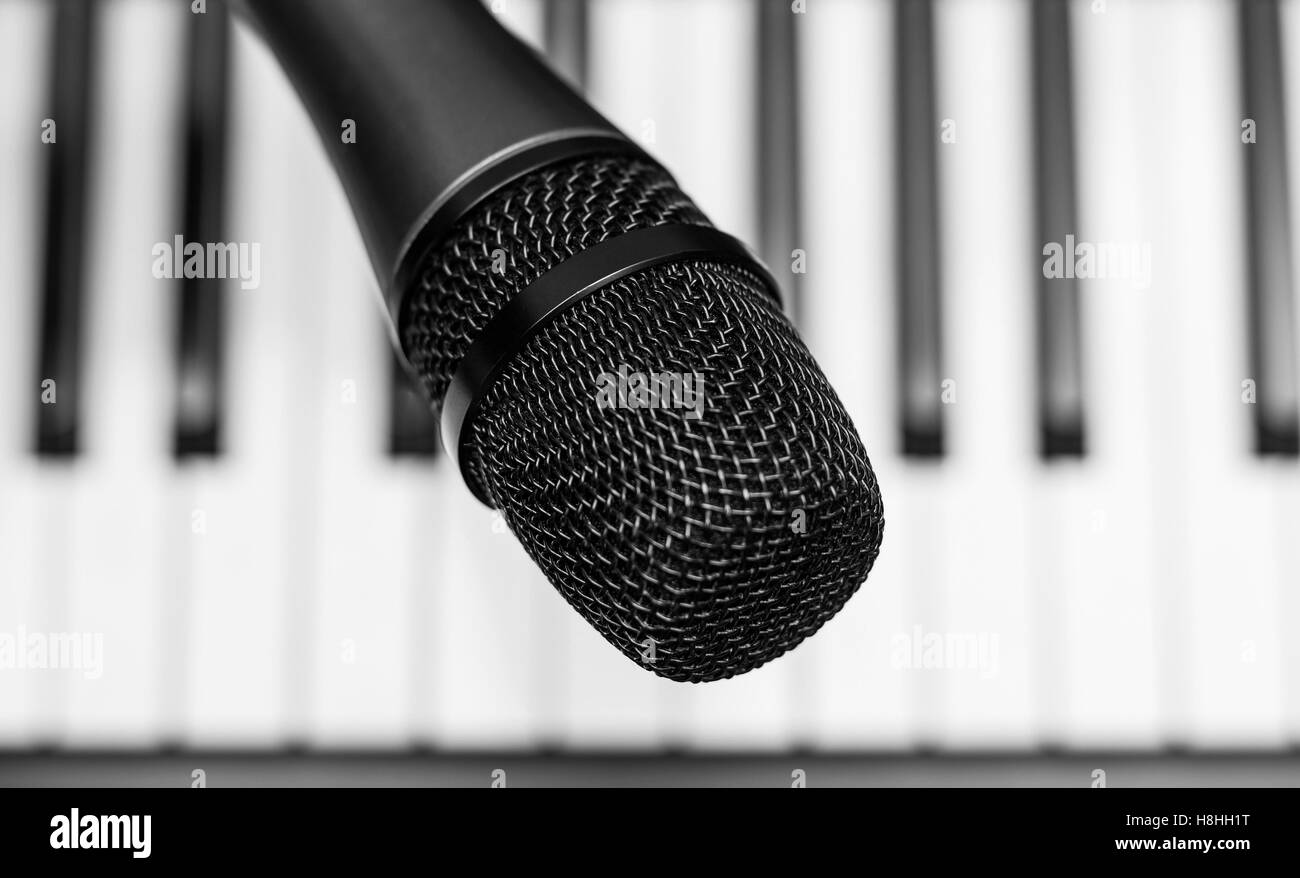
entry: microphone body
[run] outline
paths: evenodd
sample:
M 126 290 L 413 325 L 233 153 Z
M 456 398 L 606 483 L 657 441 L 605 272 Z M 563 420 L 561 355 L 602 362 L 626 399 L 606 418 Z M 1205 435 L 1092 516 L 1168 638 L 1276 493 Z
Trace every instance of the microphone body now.
M 479 198 L 526 171 L 568 156 L 599 150 L 644 154 L 549 68 L 533 50 L 503 27 L 484 5 L 474 0 L 363 0 L 235 0 L 278 59 L 306 107 L 343 184 L 385 295 L 391 320 L 399 324 L 400 299 L 413 262 Z M 355 143 L 342 141 L 344 120 L 355 122 Z
M 750 671 L 796 646 L 835 614 L 864 581 L 879 552 L 884 520 L 879 490 L 864 448 L 843 406 L 785 315 L 772 277 L 742 244 L 714 227 L 661 166 L 607 122 L 477 2 L 442 0 L 240 0 L 298 89 L 342 179 L 383 288 L 394 339 L 441 419 L 442 439 L 473 494 L 502 513 L 508 526 L 565 599 L 628 658 L 669 679 L 702 683 Z M 356 121 L 356 143 L 341 142 L 344 119 Z

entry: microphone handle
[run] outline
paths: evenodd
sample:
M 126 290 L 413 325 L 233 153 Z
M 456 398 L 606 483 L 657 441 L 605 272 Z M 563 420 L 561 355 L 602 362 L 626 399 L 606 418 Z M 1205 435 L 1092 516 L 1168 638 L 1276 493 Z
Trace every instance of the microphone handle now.
M 598 152 L 643 153 L 548 67 L 536 52 L 516 38 L 477 0 L 235 0 L 235 7 L 265 39 L 300 96 L 343 183 L 384 294 L 394 337 L 401 321 L 402 297 L 421 258 L 471 206 L 507 182 L 555 160 Z M 346 119 L 355 124 L 355 142 L 347 142 Z

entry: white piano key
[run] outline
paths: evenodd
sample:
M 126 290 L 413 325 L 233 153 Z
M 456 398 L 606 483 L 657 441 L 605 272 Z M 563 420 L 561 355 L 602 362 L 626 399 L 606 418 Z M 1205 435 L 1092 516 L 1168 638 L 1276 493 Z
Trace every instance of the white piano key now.
M 893 501 L 894 543 L 903 598 L 903 625 L 888 637 L 890 668 L 902 678 L 908 712 L 908 744 L 927 751 L 941 745 L 947 683 L 945 666 L 947 609 L 944 603 L 946 584 L 955 573 L 952 554 L 943 539 L 953 531 L 953 500 L 948 469 L 937 461 L 920 458 L 904 458 L 901 465 L 903 488 L 895 488 Z
M 331 250 L 320 284 L 326 324 L 317 391 L 321 440 L 319 567 L 312 647 L 313 693 L 310 738 L 314 745 L 360 747 L 400 746 L 411 741 L 413 634 L 409 616 L 417 572 L 413 564 L 421 535 L 413 529 L 409 504 L 416 492 L 431 490 L 427 466 L 395 466 L 386 453 L 391 352 L 374 291 L 375 282 L 356 225 L 324 152 L 316 146 L 299 157 L 320 180 L 317 206 Z
M 1223 297 L 1223 290 L 1243 290 L 1241 283 L 1231 283 L 1232 249 L 1217 248 L 1218 279 L 1207 273 L 1201 236 L 1209 223 L 1221 224 L 1224 239 L 1245 225 L 1234 191 L 1240 184 L 1229 140 L 1216 135 L 1232 129 L 1235 29 L 1230 9 L 1197 2 L 1181 7 L 1175 24 L 1164 8 L 1146 2 L 1132 10 L 1133 36 L 1145 50 L 1133 60 L 1139 79 L 1133 84 L 1135 101 L 1142 110 L 1132 144 L 1142 171 L 1142 196 L 1153 257 L 1151 288 L 1135 292 L 1159 315 L 1150 321 L 1145 347 L 1150 381 L 1148 444 L 1155 450 L 1150 467 L 1155 623 L 1153 637 L 1158 654 L 1159 705 L 1165 741 L 1179 746 L 1191 740 L 1208 744 L 1207 729 L 1195 720 L 1197 703 L 1219 702 L 1227 682 L 1250 702 L 1251 674 L 1233 674 L 1233 666 L 1241 669 L 1241 636 L 1226 622 L 1235 614 L 1257 612 L 1260 589 L 1272 591 L 1271 573 L 1256 564 L 1237 569 L 1252 581 L 1243 589 L 1218 578 L 1205 579 L 1215 551 L 1199 530 L 1224 497 L 1218 476 L 1250 460 L 1244 449 L 1214 448 L 1214 439 L 1230 437 L 1233 431 L 1210 425 L 1230 425 L 1242 411 L 1218 419 L 1214 386 L 1232 377 L 1232 362 L 1221 355 L 1239 349 L 1229 337 L 1231 321 L 1220 322 L 1217 342 L 1203 348 L 1189 333 L 1199 316 L 1212 314 L 1212 296 L 1230 305 L 1244 305 L 1245 298 Z M 1153 139 L 1174 126 L 1193 138 L 1187 149 L 1170 150 Z M 1182 184 L 1215 157 L 1225 172 L 1193 188 Z M 1229 452 L 1217 461 L 1195 456 L 1208 438 L 1212 452 Z M 1195 81 L 1202 89 L 1195 99 L 1180 94 Z M 1240 508 L 1231 514 L 1245 524 L 1253 514 Z M 1205 62 L 1217 57 L 1220 62 L 1211 75 Z M 1188 375 L 1208 379 L 1200 386 L 1186 381 Z M 1223 727 L 1220 719 L 1210 718 L 1209 725 Z M 1214 704 L 1211 714 L 1219 714 L 1224 705 Z M 1221 653 L 1225 639 L 1234 646 Z M 1209 640 L 1197 642 L 1212 629 Z
M 1187 570 L 1193 596 L 1180 617 L 1192 622 L 1178 643 L 1180 661 L 1185 662 L 1188 738 L 1201 747 L 1274 747 L 1286 743 L 1287 648 L 1291 620 L 1299 606 L 1287 603 L 1295 589 L 1296 558 L 1285 555 L 1299 523 L 1293 503 L 1299 484 L 1295 459 L 1260 460 L 1251 454 L 1250 420 L 1242 395 L 1248 360 L 1245 352 L 1245 278 L 1248 278 L 1241 232 L 1245 225 L 1238 43 L 1222 34 L 1238 34 L 1237 4 L 1205 2 L 1188 8 L 1179 40 L 1167 44 L 1165 81 L 1175 122 L 1195 138 L 1163 165 L 1170 238 L 1171 310 L 1178 311 L 1186 328 L 1180 341 L 1180 370 L 1169 374 L 1169 386 L 1182 386 L 1186 421 L 1173 425 L 1186 440 Z M 1294 68 L 1290 82 L 1290 121 L 1300 111 L 1300 78 Z M 1292 196 L 1300 152 L 1291 138 Z M 1194 307 L 1172 307 L 1195 292 Z M 1218 242 L 1216 247 L 1205 247 L 1206 233 Z M 1225 173 L 1205 173 L 1205 168 L 1225 168 Z
M 154 244 L 172 239 L 177 206 L 175 121 L 180 99 L 183 9 L 153 0 L 134 0 L 105 6 L 100 23 L 96 88 L 96 144 L 91 160 L 89 283 L 86 300 L 82 457 L 77 461 L 66 548 L 70 563 L 68 631 L 99 655 L 81 673 L 71 675 L 67 743 L 91 746 L 149 745 L 160 736 L 158 670 L 167 663 L 157 609 L 174 583 L 167 581 L 162 562 L 167 507 L 164 480 L 169 474 L 170 375 L 173 370 L 172 298 L 176 287 L 152 275 Z
M 1274 462 L 1265 473 L 1251 477 L 1267 484 L 1266 495 L 1272 497 L 1271 527 L 1263 528 L 1235 545 L 1252 547 L 1271 554 L 1277 577 L 1274 626 L 1281 666 L 1279 686 L 1285 741 L 1293 746 L 1300 738 L 1300 641 L 1292 635 L 1293 620 L 1300 618 L 1300 592 L 1295 571 L 1300 570 L 1300 545 L 1294 537 L 1300 527 L 1300 468 L 1291 460 Z M 1288 142 L 1288 174 L 1291 234 L 1294 242 L 1292 252 L 1300 252 L 1300 64 L 1294 63 L 1294 52 L 1287 53 L 1288 48 L 1300 45 L 1300 7 L 1293 3 L 1283 3 L 1279 5 L 1280 37 L 1283 50 L 1283 93 Z M 1300 276 L 1292 276 L 1292 295 L 1300 295 Z M 1249 549 L 1239 549 L 1239 554 L 1253 554 Z M 1232 143 L 1236 149 L 1240 138 Z
M 800 24 L 804 142 L 804 178 L 808 271 L 805 281 L 805 339 L 847 409 L 864 442 L 880 484 L 886 520 L 881 553 L 868 579 L 840 613 L 800 649 L 816 656 L 815 745 L 826 750 L 901 749 L 911 744 L 910 674 L 891 660 L 893 641 L 907 632 L 900 521 L 910 490 L 910 473 L 899 456 L 892 380 L 895 360 L 893 204 L 881 194 L 892 191 L 893 23 L 891 4 L 885 1 L 836 0 L 812 5 Z
M 453 486 L 446 475 L 450 469 L 445 454 L 439 451 L 439 459 L 432 464 L 410 460 L 399 461 L 388 477 L 388 484 L 396 483 L 402 504 L 397 514 L 403 525 L 401 530 L 390 538 L 393 550 L 402 554 L 411 571 L 402 577 L 410 591 L 407 601 L 409 615 L 406 624 L 409 647 L 403 660 L 409 662 L 410 706 L 409 710 L 410 744 L 419 747 L 431 747 L 440 743 L 438 668 L 449 655 L 441 640 L 443 603 L 449 580 L 446 574 L 446 556 L 453 551 L 449 544 L 449 531 L 442 513 L 446 506 L 444 495 Z
M 897 475 L 892 492 L 884 486 L 887 521 L 892 522 L 892 559 L 901 595 L 901 623 L 873 648 L 887 651 L 890 669 L 899 679 L 903 690 L 907 743 L 913 747 L 929 748 L 939 745 L 943 714 L 945 681 L 941 669 L 932 667 L 925 651 L 930 641 L 943 635 L 944 591 L 952 561 L 944 540 L 951 531 L 952 501 L 949 468 L 942 459 L 904 456 L 897 461 Z M 885 294 L 895 308 L 889 327 L 895 334 L 894 345 L 905 343 L 898 333 L 898 286 L 903 268 L 898 258 L 898 186 L 890 185 L 883 190 L 892 194 L 884 200 L 890 218 L 886 233 L 895 273 Z M 881 120 L 897 123 L 897 104 L 900 100 L 897 4 L 891 4 L 885 27 L 892 56 L 888 74 L 889 97 Z M 877 398 L 877 404 L 889 400 L 882 410 L 889 413 L 891 434 L 896 443 L 904 430 L 899 418 L 899 399 L 888 391 Z M 896 135 L 887 146 L 895 174 L 900 166 Z M 886 368 L 897 370 L 897 356 Z M 928 136 L 938 136 L 937 128 Z M 900 443 L 896 450 L 906 452 Z
M 566 617 L 573 615 L 509 530 L 501 513 L 486 508 L 472 496 L 455 466 L 446 457 L 438 462 L 432 490 L 442 498 L 438 513 L 440 576 L 426 585 L 437 590 L 437 612 L 433 632 L 433 738 L 442 745 L 477 748 L 533 746 L 553 742 L 562 723 Z M 538 50 L 542 46 L 544 32 L 543 5 L 537 0 L 501 0 L 488 3 L 505 25 Z
M 355 745 L 395 745 L 410 740 L 416 628 L 407 623 L 417 587 L 437 588 L 441 583 L 416 565 L 419 543 L 433 539 L 435 523 L 415 521 L 421 493 L 433 492 L 429 463 L 390 460 L 385 453 L 387 419 L 384 412 L 390 376 L 388 342 L 365 284 L 368 267 L 351 259 L 338 266 L 337 292 L 331 295 L 327 352 L 320 395 L 324 418 L 322 431 L 320 608 L 314 646 L 317 695 L 313 743 Z M 348 255 L 364 259 L 364 252 L 353 249 Z
M 1289 541 L 1274 523 L 1285 519 L 1272 504 L 1277 477 L 1293 470 L 1294 461 L 1263 461 L 1252 455 L 1251 418 L 1241 396 L 1247 368 L 1245 212 L 1240 67 L 1236 4 L 1202 1 L 1181 7 L 1175 22 L 1161 4 L 1145 3 L 1132 10 L 1133 38 L 1146 49 L 1138 58 L 1135 95 L 1145 109 L 1133 141 L 1143 169 L 1141 193 L 1150 215 L 1154 273 L 1151 288 L 1141 293 L 1157 314 L 1145 343 L 1152 382 L 1150 443 L 1159 450 L 1152 463 L 1154 540 L 1159 556 L 1156 598 L 1160 609 L 1155 636 L 1161 664 L 1162 707 L 1172 743 L 1213 748 L 1275 746 L 1283 743 L 1283 628 L 1278 626 L 1279 590 L 1285 587 L 1274 544 Z M 1180 131 L 1179 150 L 1161 144 L 1162 132 Z
M 436 739 L 443 746 L 477 748 L 531 746 L 547 729 L 542 725 L 548 708 L 545 677 L 558 675 L 562 653 L 553 640 L 559 635 L 538 625 L 545 616 L 538 608 L 558 596 L 528 558 L 499 515 L 474 499 L 453 466 L 440 465 L 434 489 L 444 498 L 439 513 L 446 549 L 439 563 L 438 614 L 432 636 L 436 638 L 433 690 L 435 695 Z
M 589 92 L 599 110 L 658 158 L 715 224 L 753 245 L 756 238 L 754 179 L 754 67 L 757 20 L 752 5 L 741 0 L 647 4 L 621 1 L 591 4 L 591 80 Z M 802 660 L 795 653 L 740 677 L 693 687 L 659 688 L 666 717 L 661 727 L 666 741 L 709 748 L 781 746 L 791 735 L 792 664 Z M 638 734 L 648 719 L 628 717 L 629 734 Z M 609 659 L 593 655 L 590 664 Z
M 1032 183 L 1024 169 L 1032 166 L 1028 50 L 1029 6 L 1023 2 L 939 0 L 935 10 L 937 113 L 933 135 L 938 138 L 941 218 L 940 252 L 947 354 L 948 454 L 937 474 L 939 507 L 946 515 L 933 539 L 935 556 L 944 559 L 935 618 L 916 619 L 925 637 L 945 648 L 942 669 L 915 672 L 939 680 L 937 728 L 922 731 L 948 747 L 1026 748 L 1035 737 L 1031 677 L 1032 596 L 1026 547 L 1029 523 L 1026 505 L 1034 465 L 1032 301 L 1037 287 L 1024 244 L 1032 238 Z
M 75 458 L 38 456 L 38 466 L 32 486 L 32 504 L 29 510 L 38 574 L 26 633 L 32 636 L 32 643 L 70 637 L 70 599 L 71 555 L 68 549 L 68 522 L 72 519 L 76 502 L 76 471 L 72 463 Z M 49 670 L 41 670 L 29 692 L 32 697 L 33 729 L 38 741 L 46 745 L 58 745 L 66 740 L 69 699 L 72 683 L 72 672 L 53 669 L 53 660 L 46 656 Z M 49 208 L 50 159 L 46 154 L 37 165 L 38 215 Z M 48 45 L 58 54 L 64 47 L 60 41 L 71 35 L 62 33 L 62 9 L 56 8 Z M 56 83 L 50 80 L 52 70 L 47 59 L 42 75 L 45 81 L 40 112 L 48 112 Z M 44 259 L 51 242 L 44 236 L 49 229 L 41 229 L 36 244 L 37 259 Z M 45 280 L 43 263 L 37 275 L 37 291 Z M 96 28 L 92 21 L 88 38 L 94 41 Z M 88 137 L 94 140 L 93 118 Z M 87 243 L 83 228 L 80 247 Z M 83 270 L 82 285 L 89 283 Z M 87 73 L 93 77 L 97 71 L 91 69 Z M 78 379 L 84 378 L 84 365 Z
M 5 278 L 5 291 L 0 297 L 0 411 L 7 413 L 0 434 L 0 602 L 0 634 L 19 650 L 21 632 L 45 630 L 39 614 L 44 562 L 38 551 L 35 460 L 30 453 L 33 427 L 31 415 L 39 389 L 35 381 L 37 308 L 39 300 L 41 225 L 31 219 L 41 213 L 42 146 L 40 136 L 48 79 L 52 6 L 39 0 L 0 4 L 0 80 L 7 84 L 0 92 L 0 166 L 5 168 L 5 197 L 0 200 L 0 277 Z M 49 716 L 41 716 L 37 690 L 46 683 L 49 672 L 17 668 L 17 652 L 0 663 L 0 747 L 19 747 L 47 737 Z
M 1048 743 L 1088 747 L 1152 747 L 1161 742 L 1163 713 L 1158 638 L 1161 612 L 1156 578 L 1161 575 L 1152 546 L 1154 530 L 1152 465 L 1160 450 L 1151 443 L 1151 395 L 1162 391 L 1154 385 L 1144 350 L 1159 316 L 1147 294 L 1123 278 L 1081 280 L 1087 431 L 1086 456 L 1079 462 L 1052 462 L 1043 466 L 1044 515 L 1035 515 L 1033 580 L 1058 594 L 1055 621 L 1061 636 L 1044 636 L 1045 647 L 1061 642 L 1065 675 L 1053 684 L 1060 693 L 1059 712 L 1047 718 Z M 1086 4 L 1071 8 L 1079 210 L 1077 241 L 1137 244 L 1150 239 L 1151 229 L 1140 196 L 1142 171 L 1131 148 L 1141 109 L 1132 103 L 1135 54 L 1141 47 L 1133 38 L 1130 7 L 1112 4 L 1094 19 Z M 1044 242 L 1033 241 L 1031 253 L 1039 259 Z
M 938 261 L 942 243 L 926 254 L 921 240 L 937 230 L 928 228 L 927 210 L 911 202 L 929 197 L 927 187 L 934 187 L 936 225 L 939 195 L 936 169 L 913 160 L 912 152 L 932 149 L 937 163 L 937 131 L 928 120 L 919 131 L 908 129 L 912 120 L 903 110 L 916 110 L 918 103 L 935 105 L 920 108 L 932 117 L 936 109 L 933 11 L 928 0 L 924 4 L 892 3 L 889 29 L 892 39 L 890 120 L 897 129 L 892 149 L 896 181 L 887 199 L 893 217 L 894 279 L 895 332 L 899 353 L 893 370 L 904 379 L 897 383 L 894 410 L 898 412 L 906 486 L 905 495 L 893 504 L 894 546 L 899 555 L 907 626 L 890 637 L 890 666 L 904 677 L 911 722 L 909 736 L 914 747 L 935 747 L 941 722 L 943 677 L 923 659 L 925 643 L 942 635 L 936 630 L 943 615 L 942 592 L 950 559 L 942 547 L 951 505 L 942 458 L 917 449 L 919 436 L 942 440 L 942 411 L 940 361 L 944 360 L 938 322 L 933 325 L 923 317 L 927 311 L 943 319 L 942 290 L 924 283 L 929 261 Z M 931 293 L 936 296 L 933 309 L 912 307 Z M 932 381 L 927 393 L 913 394 L 919 383 Z M 932 281 L 941 283 L 936 269 Z M 929 403 L 934 410 L 925 417 Z
M 233 77 L 230 182 L 232 194 L 228 238 L 260 247 L 260 286 L 244 290 L 238 281 L 229 282 L 229 413 L 226 453 L 210 461 L 189 464 L 189 499 L 173 514 L 174 538 L 189 540 L 189 682 L 184 693 L 188 743 L 199 746 L 255 746 L 300 741 L 306 732 L 309 693 L 307 632 L 311 630 L 311 590 L 319 560 L 314 551 L 316 445 L 314 395 L 320 327 L 320 253 L 330 245 L 316 215 L 300 208 L 314 203 L 313 189 L 320 181 L 302 165 L 301 154 L 315 147 L 304 111 L 265 46 L 241 25 L 236 29 L 231 47 Z

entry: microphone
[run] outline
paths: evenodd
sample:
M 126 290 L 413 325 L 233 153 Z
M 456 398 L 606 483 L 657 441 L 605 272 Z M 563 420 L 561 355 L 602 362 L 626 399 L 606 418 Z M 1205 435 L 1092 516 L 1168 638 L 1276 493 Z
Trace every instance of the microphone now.
M 884 507 L 866 451 L 841 402 L 780 307 L 778 285 L 742 243 L 714 227 L 663 167 L 601 116 L 478 3 L 413 0 L 240 0 L 237 7 L 265 38 L 302 99 L 344 185 L 383 291 L 391 336 L 440 418 L 442 441 L 473 495 L 495 509 L 566 601 L 626 656 L 669 680 L 704 682 L 742 674 L 788 652 L 836 614 L 865 580 L 880 550 Z

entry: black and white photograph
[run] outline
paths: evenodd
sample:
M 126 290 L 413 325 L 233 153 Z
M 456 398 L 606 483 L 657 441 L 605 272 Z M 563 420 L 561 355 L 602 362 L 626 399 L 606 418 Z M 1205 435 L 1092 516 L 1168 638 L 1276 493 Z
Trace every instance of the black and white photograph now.
M 0 788 L 777 787 L 1000 788 L 1146 789 L 1300 786 L 1300 266 L 1300 0 L 0 0 Z M 1247 814 L 1189 806 L 1098 823 L 1087 844 L 1112 852 L 1170 839 L 1224 862 L 1252 847 Z M 59 852 L 117 845 L 149 858 L 145 823 L 113 834 L 74 799 L 54 799 L 38 844 Z

